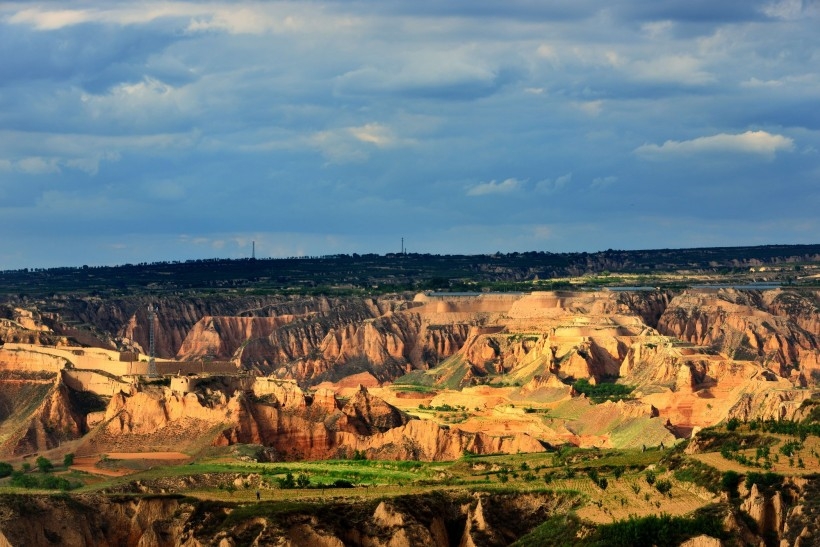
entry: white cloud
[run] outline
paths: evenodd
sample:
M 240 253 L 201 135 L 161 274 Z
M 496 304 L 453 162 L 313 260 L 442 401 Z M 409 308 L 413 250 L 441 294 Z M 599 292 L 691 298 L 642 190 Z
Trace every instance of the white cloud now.
M 111 162 L 120 161 L 120 154 L 117 152 L 106 152 L 88 157 L 68 159 L 63 162 L 67 167 L 80 170 L 90 175 L 96 175 L 99 171 L 100 162 L 104 160 Z
M 326 158 L 335 163 L 345 163 L 366 161 L 373 146 L 380 149 L 413 144 L 414 140 L 398 138 L 388 126 L 378 123 L 369 123 L 360 126 L 336 128 L 314 133 L 301 141 L 310 147 L 319 149 Z
M 538 182 L 535 187 L 536 191 L 544 193 L 551 193 L 560 190 L 572 181 L 572 172 L 560 176 L 555 179 L 545 179 Z
M 593 101 L 577 102 L 573 103 L 575 107 L 583 112 L 588 115 L 594 117 L 598 116 L 601 112 L 603 108 L 603 100 L 595 100 Z
M 642 31 L 647 34 L 650 38 L 655 39 L 668 34 L 669 30 L 673 28 L 674 24 L 672 21 L 666 20 L 661 21 L 656 21 L 645 23 L 641 26 Z
M 608 64 L 615 68 L 619 68 L 625 65 L 629 61 L 617 52 L 611 50 L 605 52 L 604 56 Z
M 396 143 L 396 140 L 390 129 L 383 125 L 378 123 L 370 123 L 362 126 L 349 128 L 348 132 L 361 142 L 373 144 L 380 148 L 388 147 Z
M 469 196 L 477 196 L 493 194 L 505 194 L 513 192 L 522 186 L 523 182 L 513 178 L 509 178 L 499 183 L 495 180 L 494 180 L 476 185 L 468 189 L 467 194 Z
M 302 29 L 307 25 L 307 21 L 300 17 L 291 15 L 276 17 L 247 8 L 230 10 L 221 9 L 212 14 L 194 19 L 186 29 L 190 32 L 198 32 L 212 30 L 220 30 L 235 34 L 260 34 L 268 32 L 276 33 L 297 31 Z
M 702 69 L 702 61 L 689 55 L 674 55 L 672 56 L 665 56 L 649 60 L 636 61 L 630 64 L 628 68 L 634 77 L 640 80 L 667 83 L 678 83 L 688 85 L 703 85 L 715 81 L 714 75 Z
M 96 9 L 51 10 L 38 7 L 21 10 L 7 18 L 11 24 L 26 24 L 42 31 L 54 30 L 90 22 L 123 25 L 143 25 L 162 19 L 175 18 L 188 23 L 183 28 L 190 33 L 213 31 L 222 31 L 232 34 L 253 34 L 299 32 L 353 29 L 359 24 L 359 18 L 349 15 L 327 14 L 314 7 L 303 7 L 296 3 L 259 3 L 250 7 L 224 3 L 166 2 L 162 3 L 143 3 L 103 4 Z
M 21 172 L 27 174 L 38 175 L 56 173 L 60 171 L 57 158 L 31 157 L 27 157 L 16 162 L 16 169 Z
M 762 11 L 768 16 L 773 18 L 785 20 L 795 20 L 801 17 L 803 13 L 803 0 L 779 0 L 770 3 L 763 7 Z
M 802 74 L 788 75 L 778 79 L 763 80 L 753 77 L 741 82 L 740 86 L 746 88 L 785 88 L 793 92 L 802 88 L 809 92 L 815 93 L 820 91 L 820 81 L 817 74 L 810 73 Z
M 594 189 L 602 189 L 618 181 L 618 177 L 614 176 L 607 176 L 605 177 L 598 177 L 593 179 L 591 186 Z
M 794 139 L 780 135 L 774 134 L 762 131 L 750 131 L 740 134 L 728 134 L 724 133 L 711 136 L 701 137 L 685 141 L 668 140 L 661 145 L 651 144 L 642 145 L 635 150 L 637 154 L 647 157 L 690 155 L 713 152 L 722 153 L 742 153 L 759 155 L 771 158 L 778 152 L 785 151 L 790 151 L 794 149 Z
M 100 162 L 104 160 L 112 162 L 120 160 L 119 152 L 105 152 L 83 157 L 71 157 L 67 158 L 52 156 L 30 156 L 14 161 L 7 159 L 0 160 L 0 171 L 9 172 L 13 171 L 30 175 L 39 175 L 60 174 L 63 168 L 77 169 L 93 176 L 98 173 Z
M 753 77 L 745 81 L 741 82 L 741 87 L 752 88 L 774 88 L 781 87 L 785 84 L 780 80 L 761 80 L 755 77 Z
M 398 92 L 404 91 L 434 93 L 438 90 L 460 87 L 484 89 L 493 85 L 497 77 L 497 67 L 487 60 L 487 56 L 473 47 L 461 47 L 448 50 L 435 49 L 427 47 L 398 55 L 395 62 L 383 65 L 380 59 L 378 63 L 360 66 L 343 74 L 336 78 L 336 90 L 343 93 Z
M 306 141 L 308 145 L 321 151 L 325 158 L 336 164 L 366 161 L 369 156 L 368 152 L 360 146 L 360 141 L 352 137 L 349 131 L 345 130 L 329 130 L 317 132 L 308 137 Z
M 560 58 L 557 51 L 555 47 L 549 44 L 540 44 L 536 50 L 536 55 L 540 58 L 544 59 L 550 62 L 553 66 L 557 66 L 560 62 Z
M 176 88 L 157 79 L 147 76 L 137 82 L 124 82 L 113 87 L 105 94 L 96 94 L 82 93 L 80 100 L 88 116 L 94 120 L 120 120 L 124 123 L 139 126 L 151 123 L 161 123 L 165 120 L 174 119 L 193 112 L 197 107 L 197 98 L 184 87 Z
M 16 13 L 7 20 L 14 24 L 29 24 L 40 30 L 53 30 L 69 26 L 80 24 L 90 20 L 94 17 L 94 12 L 83 10 L 49 10 L 43 11 L 36 8 L 31 8 Z

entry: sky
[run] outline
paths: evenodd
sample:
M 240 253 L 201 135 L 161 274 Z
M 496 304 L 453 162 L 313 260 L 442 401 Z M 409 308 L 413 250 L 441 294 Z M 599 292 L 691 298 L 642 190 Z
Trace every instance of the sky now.
M 396 0 L 265 2 L 134 2 L 77 0 L 0 3 L 0 270 L 251 256 L 254 241 L 257 257 L 400 252 L 402 237 L 409 252 L 475 254 L 522 251 L 562 251 L 820 243 L 820 0 L 634 0 L 595 2 L 588 0 Z

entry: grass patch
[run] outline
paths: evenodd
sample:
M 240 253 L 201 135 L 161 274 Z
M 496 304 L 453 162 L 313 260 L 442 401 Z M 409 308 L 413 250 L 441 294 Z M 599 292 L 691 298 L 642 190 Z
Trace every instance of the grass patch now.
M 519 539 L 510 546 L 513 547 L 530 547 L 553 546 L 558 547 L 578 545 L 579 541 L 578 535 L 583 526 L 576 515 L 569 513 L 570 514 L 556 515 L 551 517 L 533 530 Z
M 399 384 L 397 379 L 397 383 L 390 387 L 394 392 L 406 392 L 429 393 L 435 393 L 436 390 L 430 385 L 401 384 Z M 417 372 L 422 372 L 420 371 L 414 371 Z

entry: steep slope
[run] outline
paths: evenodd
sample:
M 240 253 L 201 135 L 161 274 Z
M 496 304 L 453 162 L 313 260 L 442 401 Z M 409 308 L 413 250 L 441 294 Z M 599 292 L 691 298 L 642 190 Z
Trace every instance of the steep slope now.
M 0 384 L 0 391 L 4 398 L 8 397 L 16 399 L 9 409 L 11 413 L 0 422 L 0 454 L 14 455 L 28 454 L 57 447 L 62 441 L 79 438 L 87 431 L 85 417 L 72 403 L 68 388 L 57 379 L 48 381 L 38 380 L 23 380 L 5 381 Z M 18 385 L 12 387 L 11 382 Z

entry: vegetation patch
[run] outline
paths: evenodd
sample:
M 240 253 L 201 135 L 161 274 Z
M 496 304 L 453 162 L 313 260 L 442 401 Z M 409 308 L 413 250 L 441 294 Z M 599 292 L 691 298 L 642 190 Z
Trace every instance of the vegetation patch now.
M 721 473 L 716 469 L 697 460 L 682 457 L 678 454 L 668 459 L 667 463 L 675 479 L 682 482 L 689 482 L 706 489 L 711 492 L 716 494 L 720 491 L 721 479 Z
M 594 546 L 614 546 L 633 547 L 637 545 L 677 545 L 693 537 L 704 534 L 720 539 L 725 539 L 727 535 L 723 528 L 722 520 L 716 515 L 699 512 L 691 517 L 674 517 L 667 514 L 649 516 L 640 518 L 634 517 L 621 521 L 599 526 L 594 533 L 579 544 Z
M 590 384 L 587 379 L 579 379 L 572 385 L 576 391 L 585 395 L 595 403 L 601 403 L 607 401 L 612 401 L 614 402 L 631 399 L 631 394 L 635 387 L 622 384 L 603 382 L 596 384 Z

